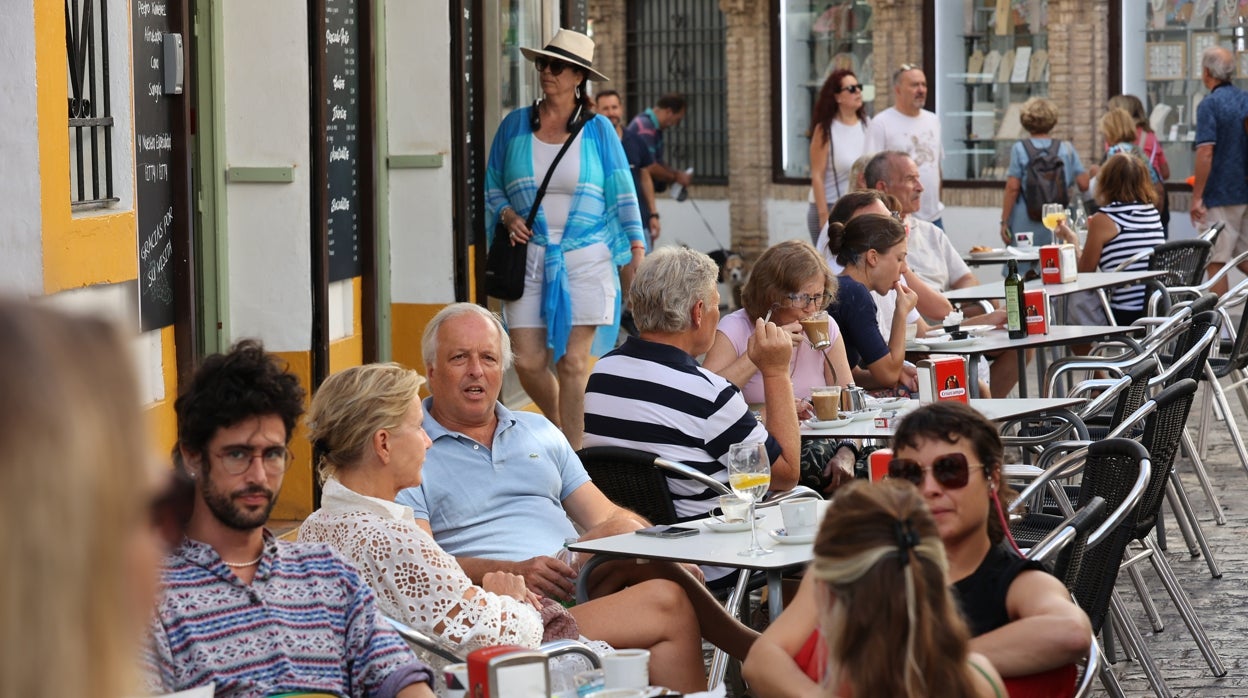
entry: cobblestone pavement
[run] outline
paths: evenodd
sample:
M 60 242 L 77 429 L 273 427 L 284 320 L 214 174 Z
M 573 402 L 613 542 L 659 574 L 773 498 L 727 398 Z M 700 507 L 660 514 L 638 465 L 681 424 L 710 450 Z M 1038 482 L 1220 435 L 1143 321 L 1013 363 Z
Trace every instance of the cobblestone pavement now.
M 1167 558 L 1191 600 L 1228 673 L 1223 678 L 1214 677 L 1149 563 L 1139 565 L 1166 627 L 1161 633 L 1154 633 L 1127 575 L 1120 576 L 1118 589 L 1168 685 L 1175 697 L 1203 697 L 1248 696 L 1248 507 L 1248 475 L 1240 462 L 1225 423 L 1216 420 L 1213 408 L 1204 411 L 1202 398 L 1207 389 L 1202 385 L 1187 424 L 1194 440 L 1202 422 L 1208 428 L 1208 450 L 1204 461 L 1214 483 L 1227 523 L 1221 527 L 1214 523 L 1211 505 L 1202 493 L 1189 461 L 1181 456 L 1175 463 L 1222 573 L 1221 579 L 1213 579 L 1204 557 L 1191 557 L 1172 516 L 1167 513 Z M 1128 696 L 1150 696 L 1154 694 L 1138 663 L 1120 660 L 1113 668 Z M 1238 400 L 1231 394 L 1232 413 L 1242 433 L 1248 434 L 1248 421 Z M 1100 686 L 1094 695 L 1105 696 L 1105 692 Z

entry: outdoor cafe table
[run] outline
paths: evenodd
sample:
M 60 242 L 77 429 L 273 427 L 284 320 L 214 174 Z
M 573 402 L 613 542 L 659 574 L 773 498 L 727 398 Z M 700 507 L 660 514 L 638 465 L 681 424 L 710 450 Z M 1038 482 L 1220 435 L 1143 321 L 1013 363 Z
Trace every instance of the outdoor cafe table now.
M 967 403 L 991 421 L 1006 421 L 1021 417 L 1050 415 L 1061 416 L 1076 425 L 1076 430 L 1080 431 L 1081 420 L 1071 412 L 1070 408 L 1083 404 L 1085 400 L 1081 398 L 1060 397 L 1056 398 L 971 398 Z M 874 427 L 874 419 L 853 421 L 845 426 L 822 429 L 812 428 L 805 424 L 801 426 L 800 434 L 801 438 L 856 438 L 890 440 L 896 427 Z M 885 407 L 881 409 L 912 410 L 920 405 L 919 400 L 907 400 L 894 407 Z
M 1051 297 L 1057 297 L 1081 291 L 1088 291 L 1133 284 L 1143 280 L 1164 275 L 1165 270 L 1147 270 L 1143 271 L 1109 272 L 1080 272 L 1075 282 L 1059 284 L 1045 284 L 1040 278 L 1025 283 L 1025 290 L 1047 289 Z M 1004 299 L 1004 280 L 946 291 L 943 296 L 952 303 L 970 301 Z
M 1016 260 L 1019 264 L 1039 262 L 1039 251 L 1034 249 L 1030 252 L 1017 252 L 1001 251 L 969 254 L 962 255 L 962 259 L 970 266 L 993 264 L 1007 264 L 1009 260 Z
M 1136 326 L 1064 325 L 1051 325 L 1047 334 L 1036 334 L 1012 340 L 1005 329 L 995 329 L 974 338 L 974 343 L 954 348 L 929 347 L 919 338 L 907 347 L 907 357 L 925 354 L 952 354 L 968 356 L 968 380 L 972 397 L 978 397 L 978 355 L 993 353 L 1005 350 L 1016 350 L 1019 367 L 1019 396 L 1027 397 L 1026 364 L 1026 349 L 1089 343 L 1103 340 L 1109 337 L 1124 337 L 1129 334 L 1143 332 L 1144 328 Z M 1042 360 L 1039 375 L 1042 381 L 1045 373 Z
M 772 618 L 777 618 L 782 608 L 781 576 L 785 569 L 806 565 L 813 557 L 812 544 L 781 544 L 771 538 L 766 531 L 784 527 L 779 507 L 758 508 L 757 528 L 760 545 L 773 550 L 772 554 L 756 557 L 745 557 L 737 554 L 749 546 L 750 530 L 735 532 L 715 532 L 703 525 L 707 519 L 697 519 L 679 525 L 699 528 L 699 534 L 681 538 L 660 538 L 629 533 L 578 542 L 567 547 L 572 551 L 590 553 L 594 556 L 582 569 L 577 581 L 577 599 L 586 598 L 586 582 L 589 569 L 603 558 L 631 558 L 667 561 L 762 571 L 766 574 L 769 591 L 769 606 Z

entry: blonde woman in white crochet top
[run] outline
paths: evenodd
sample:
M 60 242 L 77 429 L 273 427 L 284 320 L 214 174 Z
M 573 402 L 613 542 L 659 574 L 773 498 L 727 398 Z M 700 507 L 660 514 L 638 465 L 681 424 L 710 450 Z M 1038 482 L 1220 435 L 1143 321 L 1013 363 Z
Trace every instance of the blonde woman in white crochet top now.
M 299 539 L 331 543 L 355 567 L 376 595 L 383 614 L 449 641 L 462 655 L 482 647 L 507 643 L 536 648 L 541 642 L 563 638 L 580 639 L 600 653 L 611 652 L 611 645 L 579 636 L 578 625 L 598 630 L 605 611 L 618 602 L 628 602 L 638 617 L 653 619 L 661 611 L 668 627 L 606 629 L 600 639 L 623 646 L 651 649 L 651 678 L 657 685 L 705 690 L 696 617 L 683 594 L 673 606 L 668 595 L 640 588 L 660 582 L 644 582 L 627 599 L 607 597 L 586 602 L 569 612 L 557 603 L 527 590 L 523 576 L 502 572 L 486 573 L 480 586 L 473 584 L 458 562 L 417 525 L 411 508 L 392 501 L 401 489 L 419 485 L 429 438 L 422 427 L 424 413 L 417 393 L 425 380 L 415 372 L 395 364 L 374 364 L 352 368 L 329 377 L 316 393 L 307 417 L 309 436 L 317 452 L 323 485 L 322 508 L 311 515 L 300 528 Z

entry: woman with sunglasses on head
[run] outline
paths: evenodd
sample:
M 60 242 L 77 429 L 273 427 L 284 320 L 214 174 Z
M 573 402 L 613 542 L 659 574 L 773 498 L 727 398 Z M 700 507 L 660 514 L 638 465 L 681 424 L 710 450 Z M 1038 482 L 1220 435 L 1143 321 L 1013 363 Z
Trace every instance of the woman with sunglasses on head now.
M 497 223 L 502 223 L 513 244 L 528 243 L 523 297 L 502 305 L 515 351 L 515 368 L 523 388 L 545 415 L 562 429 L 574 448 L 580 448 L 583 433 L 584 393 L 596 332 L 603 334 L 603 346 L 613 346 L 619 323 L 621 290 L 625 294 L 645 250 L 637 198 L 625 153 L 610 121 L 594 113 L 587 89 L 588 80 L 608 80 L 592 67 L 593 41 L 580 33 L 562 28 L 544 49 L 521 48 L 538 70 L 543 97 L 530 107 L 519 109 L 505 117 L 492 143 L 486 173 L 487 235 L 491 244 Z M 540 184 L 569 137 L 574 139 L 554 168 L 530 228 L 527 222 Z
M 933 516 L 949 560 L 949 576 L 973 636 L 971 648 L 986 655 L 1005 679 L 1011 696 L 1035 695 L 1054 696 L 1070 695 L 1076 674 L 1073 664 L 1086 654 L 1092 637 L 1090 623 L 1062 583 L 1037 564 L 1024 559 L 1005 541 L 1004 510 L 1015 494 L 1002 480 L 1003 447 L 996 427 L 973 408 L 959 402 L 940 402 L 920 407 L 902 420 L 892 440 L 896 458 L 889 465 L 889 478 L 907 480 L 916 485 Z
M 869 121 L 864 104 L 862 87 L 853 71 L 846 69 L 839 69 L 832 72 L 821 89 L 815 105 L 810 132 L 811 204 L 808 211 L 807 222 L 812 242 L 816 239 L 821 228 L 827 223 L 830 209 L 839 197 L 855 188 L 851 182 L 851 171 L 856 160 L 864 154 L 866 129 Z
M 748 346 L 758 318 L 768 319 L 787 331 L 793 344 L 790 371 L 799 419 L 814 416 L 809 401 L 812 386 L 847 385 L 853 381 L 840 328 L 830 317 L 827 324 L 831 345 L 824 350 L 815 349 L 804 333 L 801 320 L 824 310 L 835 297 L 837 289 L 836 278 L 813 247 L 803 240 L 789 240 L 769 247 L 757 260 L 742 290 L 742 308 L 720 318 L 714 341 L 703 362 L 704 368 L 722 376 L 740 388 L 747 403 L 760 404 L 765 402 L 762 374 L 748 356 Z M 805 439 L 803 443 L 801 483 L 819 491 L 829 491 L 851 476 L 855 457 L 854 448 L 845 442 Z
M 914 369 L 905 361 L 906 329 L 910 312 L 916 307 L 918 297 L 914 290 L 900 281 L 906 269 L 907 239 L 906 229 L 900 221 L 888 215 L 866 214 L 851 218 L 848 223 L 830 222 L 828 247 L 844 270 L 839 278 L 840 292 L 828 311 L 844 333 L 847 358 L 855 370 L 855 383 L 870 388 L 893 388 L 902 386 L 910 390 L 916 389 Z M 896 301 L 887 340 L 881 332 L 877 319 L 877 307 L 874 294 L 885 295 L 891 290 L 896 291 Z
M 945 553 L 932 518 L 914 488 L 899 482 L 854 483 L 838 492 L 821 525 L 814 547 L 815 556 L 792 602 L 754 644 L 742 670 L 753 694 L 765 698 L 782 698 L 813 695 L 925 697 L 930 696 L 1002 698 L 1002 680 L 986 658 L 968 649 L 968 631 L 947 586 Z

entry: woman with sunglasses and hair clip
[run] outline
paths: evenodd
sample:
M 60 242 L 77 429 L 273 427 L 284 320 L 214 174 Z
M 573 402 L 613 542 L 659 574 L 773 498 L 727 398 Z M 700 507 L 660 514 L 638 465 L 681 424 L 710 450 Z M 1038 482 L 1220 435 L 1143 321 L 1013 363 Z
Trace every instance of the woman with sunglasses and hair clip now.
M 855 188 L 851 179 L 851 171 L 856 160 L 864 154 L 866 130 L 870 120 L 867 116 L 862 92 L 863 88 L 853 71 L 841 68 L 832 72 L 821 89 L 815 105 L 810 132 L 811 201 L 806 222 L 813 242 L 827 222 L 830 208 L 841 196 Z
M 838 492 L 820 528 L 814 548 L 815 557 L 791 605 L 754 644 L 742 670 L 753 694 L 766 698 L 821 695 L 844 697 L 892 696 L 916 698 L 930 696 L 1002 698 L 1002 681 L 987 659 L 969 650 L 968 631 L 946 584 L 946 557 L 933 519 L 914 488 L 899 482 L 875 483 L 855 482 Z
M 824 310 L 836 295 L 838 281 L 817 251 L 805 240 L 789 240 L 769 247 L 758 258 L 742 291 L 743 308 L 721 317 L 714 341 L 703 362 L 703 367 L 725 378 L 740 388 L 747 403 L 760 404 L 765 402 L 762 374 L 748 355 L 748 346 L 758 318 L 769 320 L 788 332 L 793 345 L 790 370 L 799 418 L 814 417 L 809 401 L 812 387 L 828 385 L 846 386 L 853 381 L 840 328 L 829 317 L 827 326 L 831 345 L 824 349 L 815 349 L 804 333 L 801 320 Z M 802 439 L 802 484 L 822 492 L 829 492 L 851 477 L 857 449 L 852 442 L 821 439 Z
M 1004 510 L 1015 494 L 1002 480 L 1003 447 L 995 426 L 974 409 L 962 403 L 940 402 L 920 407 L 902 420 L 893 438 L 895 457 L 889 466 L 889 478 L 913 482 L 931 512 L 948 556 L 950 578 L 972 634 L 971 648 L 985 655 L 1005 678 L 1010 696 L 1066 696 L 1073 691 L 1076 673 L 1073 664 L 1086 654 L 1091 640 L 1090 622 L 1062 584 L 1036 563 L 1025 560 L 1007 540 Z
M 613 348 L 619 329 L 621 291 L 626 297 L 633 275 L 645 252 L 640 213 L 629 164 L 613 125 L 605 116 L 593 114 L 586 82 L 609 80 L 591 66 L 595 43 L 582 33 L 562 28 L 543 49 L 524 48 L 520 50 L 536 67 L 543 96 L 531 106 L 515 110 L 504 119 L 492 142 L 486 171 L 487 245 L 493 242 L 497 222 L 505 228 L 513 244 L 528 243 L 524 293 L 519 299 L 502 304 L 514 348 L 516 372 L 523 388 L 550 421 L 561 427 L 573 448 L 580 448 L 583 434 L 584 398 L 591 350 Z M 537 191 L 554 163 L 553 173 L 535 214 L 531 214 Z M 569 137 L 573 142 L 559 157 Z
M 836 262 L 845 269 L 839 278 L 840 288 L 837 298 L 828 309 L 830 314 L 844 333 L 847 358 L 855 370 L 854 382 L 869 388 L 894 388 L 900 385 L 910 390 L 917 389 L 913 367 L 905 362 L 906 328 L 909 314 L 916 306 L 918 297 L 914 290 L 900 281 L 906 270 L 907 231 L 900 221 L 890 216 L 875 214 L 855 216 L 846 223 L 830 222 L 828 232 L 828 250 L 836 255 Z M 886 340 L 877 321 L 877 305 L 871 292 L 883 296 L 891 290 L 896 291 L 896 303 Z

